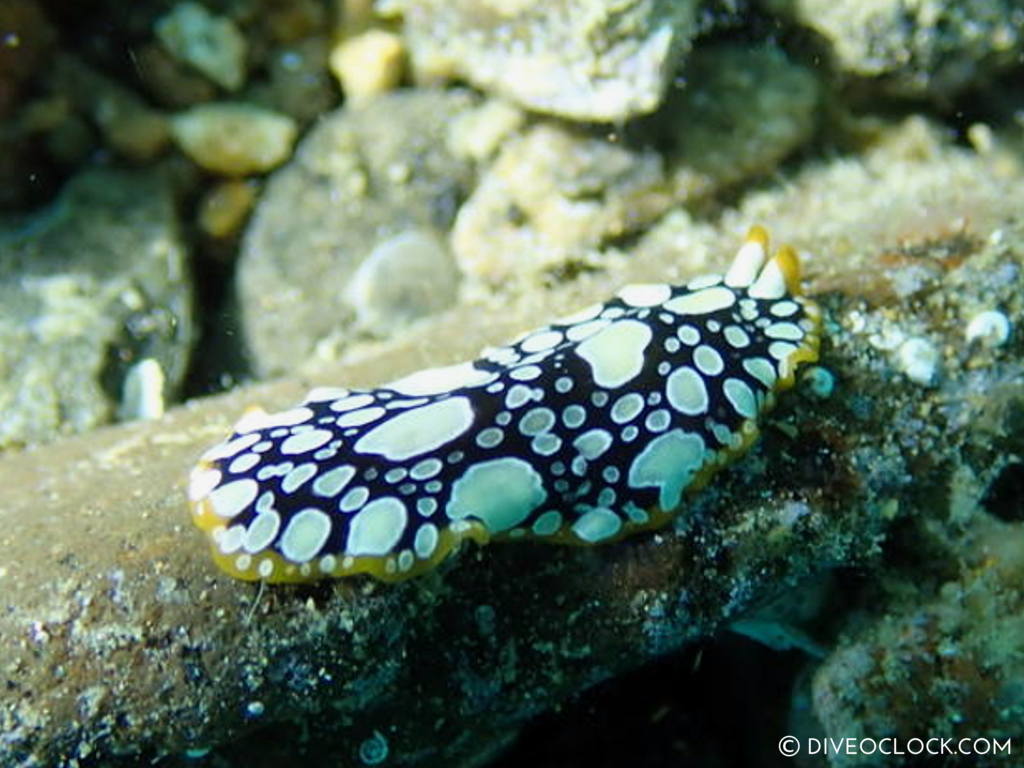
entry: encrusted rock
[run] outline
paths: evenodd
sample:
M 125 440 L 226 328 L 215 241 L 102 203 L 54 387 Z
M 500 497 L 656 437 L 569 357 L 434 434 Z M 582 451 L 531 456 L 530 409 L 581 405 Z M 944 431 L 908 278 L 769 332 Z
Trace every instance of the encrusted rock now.
M 268 171 L 285 161 L 291 153 L 297 132 L 295 121 L 288 116 L 252 104 L 240 102 L 217 102 L 196 106 L 175 116 L 172 121 L 173 136 L 183 152 L 198 164 L 209 171 L 231 176 L 239 176 Z
M 672 205 L 660 157 L 652 151 L 634 149 L 557 125 L 542 123 L 531 128 L 526 134 L 506 141 L 501 151 L 459 213 L 451 239 L 461 270 L 486 285 L 497 286 L 513 278 L 527 285 L 552 270 L 586 260 L 593 250 L 607 241 L 641 229 Z
M 456 265 L 444 239 L 432 229 L 411 229 L 379 242 L 360 264 L 347 287 L 345 298 L 356 313 L 356 322 L 359 329 L 377 336 L 385 336 L 400 330 L 416 320 L 447 308 L 455 302 L 459 277 Z
M 381 339 L 411 318 L 437 309 L 449 302 L 457 275 L 454 270 L 436 270 L 439 257 L 436 249 L 401 248 L 402 259 L 426 254 L 431 270 L 430 293 L 400 308 L 402 291 L 346 289 L 359 267 L 382 244 L 406 232 L 445 232 L 472 181 L 471 163 L 455 157 L 447 148 L 448 124 L 475 103 L 469 93 L 431 91 L 387 93 L 355 110 L 344 108 L 323 118 L 301 145 L 294 160 L 271 178 L 246 233 L 238 270 L 238 294 L 246 338 L 255 368 L 264 375 L 286 372 L 309 358 L 314 351 L 330 359 L 352 341 L 356 316 L 364 318 L 361 334 Z M 392 296 L 382 304 L 364 304 L 369 296 Z M 398 274 L 391 278 L 397 287 L 405 278 Z M 377 325 L 369 321 L 372 317 L 389 319 Z
M 724 44 L 695 49 L 680 76 L 683 87 L 669 100 L 656 118 L 657 128 L 675 149 L 670 152 L 671 172 L 679 195 L 685 199 L 709 194 L 750 177 L 770 173 L 790 154 L 809 140 L 815 130 L 821 86 L 813 71 L 791 60 L 778 48 L 766 45 L 758 46 Z
M 1024 44 L 1024 18 L 1019 3 L 1014 0 L 928 0 L 917 2 L 902 0 L 763 0 L 770 9 L 790 16 L 800 23 L 817 31 L 830 42 L 840 68 L 853 75 L 880 79 L 884 87 L 903 95 L 947 98 L 950 93 L 985 79 L 997 70 L 1016 63 Z
M 90 118 L 99 128 L 108 147 L 118 154 L 134 161 L 151 161 L 164 151 L 170 140 L 168 120 L 164 114 L 149 107 L 137 94 L 90 67 L 84 62 L 68 54 L 62 54 L 56 57 L 49 71 L 50 86 L 56 92 L 67 98 L 75 107 Z
M 50 208 L 0 228 L 0 448 L 49 440 L 58 434 L 85 430 L 111 420 L 128 372 L 143 359 L 153 359 L 167 379 L 163 392 L 174 393 L 184 375 L 193 333 L 191 294 L 169 186 L 160 174 L 88 170 L 72 180 Z
M 247 48 L 246 40 L 231 19 L 213 14 L 198 2 L 181 2 L 155 23 L 156 36 L 171 54 L 180 60 L 189 64 L 226 90 L 236 91 L 244 84 Z
M 332 72 L 338 80 L 347 98 L 358 101 L 392 89 L 397 86 L 403 74 L 405 62 L 405 52 L 401 38 L 393 33 L 377 30 L 370 30 L 339 43 L 331 52 L 329 62 Z
M 534 110 L 582 120 L 616 121 L 651 112 L 658 106 L 675 70 L 680 53 L 686 49 L 696 33 L 696 0 L 486 0 L 389 0 L 384 9 L 403 13 L 405 33 L 416 75 L 423 80 L 458 77 Z
M 241 227 L 254 204 L 257 194 L 257 187 L 250 181 L 232 179 L 221 182 L 207 191 L 200 202 L 197 219 L 198 224 L 203 233 L 215 238 L 226 238 L 234 236 Z

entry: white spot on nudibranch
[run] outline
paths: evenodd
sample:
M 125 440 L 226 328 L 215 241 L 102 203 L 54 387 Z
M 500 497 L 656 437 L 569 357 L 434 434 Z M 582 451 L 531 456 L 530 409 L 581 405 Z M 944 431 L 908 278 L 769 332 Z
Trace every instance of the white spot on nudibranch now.
M 238 454 L 256 443 L 260 440 L 260 434 L 250 433 L 219 444 L 207 451 L 201 456 L 201 460 L 210 462 L 229 458 Z
M 243 474 L 259 463 L 260 459 L 258 454 L 251 452 L 246 452 L 234 458 L 228 467 L 228 471 L 232 474 Z
M 755 418 L 757 414 L 757 406 L 754 394 L 750 387 L 740 379 L 729 378 L 724 381 L 723 390 L 725 395 L 734 409 L 740 416 L 750 419 Z
M 350 465 L 344 465 L 324 472 L 313 483 L 312 490 L 315 495 L 327 498 L 337 495 L 355 475 L 355 468 Z
M 566 332 L 566 337 L 569 341 L 576 342 L 581 342 L 593 336 L 610 325 L 610 321 L 603 319 L 597 319 L 571 326 Z
M 500 428 L 494 427 L 487 427 L 479 432 L 475 439 L 478 446 L 485 449 L 495 447 L 503 441 L 504 437 L 504 433 Z
M 620 397 L 613 405 L 610 412 L 612 420 L 618 424 L 624 424 L 630 421 L 640 413 L 644 405 L 644 397 L 636 392 L 632 392 Z
M 373 500 L 352 518 L 346 544 L 346 554 L 355 556 L 366 555 L 385 555 L 391 552 L 400 539 L 407 523 L 407 511 L 405 505 L 396 497 L 385 497 Z
M 539 366 L 531 364 L 512 369 L 508 374 L 509 378 L 519 381 L 531 381 L 541 376 L 543 371 Z
M 532 436 L 544 433 L 550 430 L 555 423 L 555 415 L 549 408 L 538 407 L 530 410 L 523 416 L 519 422 L 519 431 L 525 436 Z
M 331 529 L 331 518 L 319 509 L 306 508 L 291 517 L 280 540 L 281 551 L 285 558 L 297 563 L 306 563 L 317 555 L 329 536 Z
M 686 287 L 689 291 L 694 291 L 718 285 L 724 281 L 722 275 L 713 273 L 709 274 L 700 275 L 687 282 Z
M 703 379 L 695 370 L 687 366 L 683 366 L 674 371 L 668 378 L 666 382 L 666 396 L 670 405 L 676 410 L 687 415 L 698 415 L 706 412 L 709 404 L 708 392 Z
M 359 508 L 365 503 L 369 497 L 369 490 L 364 486 L 357 486 L 347 491 L 339 502 L 339 510 L 343 512 L 350 512 Z
M 234 428 L 237 433 L 246 433 L 278 427 L 292 426 L 308 421 L 313 418 L 313 412 L 309 407 L 301 406 L 299 407 L 276 413 L 267 413 L 257 410 L 248 412 L 235 424 Z
M 795 341 L 799 341 L 804 337 L 804 333 L 802 329 L 794 323 L 786 322 L 777 322 L 771 324 L 765 329 L 765 333 L 769 338 Z
M 569 326 L 576 326 L 594 318 L 603 310 L 604 305 L 599 303 L 595 303 L 581 309 L 569 315 L 557 319 L 554 324 Z
M 346 412 L 336 419 L 335 424 L 341 428 L 345 428 L 359 426 L 369 423 L 384 416 L 387 412 L 382 406 L 373 406 L 366 408 L 362 408 Z
M 564 337 L 562 332 L 548 329 L 539 332 L 535 332 L 523 339 L 520 345 L 522 351 L 528 353 L 532 353 L 553 348 L 563 341 Z
M 530 387 L 522 384 L 515 384 L 509 390 L 505 399 L 505 407 L 511 409 L 515 409 L 530 401 L 532 394 Z
M 680 315 L 700 315 L 707 314 L 730 307 L 736 302 L 736 296 L 733 291 L 725 287 L 717 286 L 686 294 L 672 299 L 664 304 L 664 308 Z
M 188 496 L 191 501 L 196 502 L 208 495 L 220 482 L 222 478 L 222 473 L 218 470 L 200 466 L 193 470 L 190 476 L 189 481 Z
M 682 492 L 689 484 L 694 474 L 702 466 L 705 443 L 700 435 L 675 429 L 652 440 L 633 461 L 629 469 L 628 483 L 631 488 L 659 487 L 659 505 L 663 511 L 671 511 L 679 504 Z
M 664 284 L 632 284 L 621 288 L 617 295 L 623 302 L 633 307 L 652 307 L 663 303 L 671 297 L 671 287 Z
M 479 519 L 491 533 L 496 533 L 510 529 L 527 519 L 530 513 L 544 502 L 547 496 L 540 476 L 530 463 L 518 458 L 507 457 L 477 463 L 469 467 L 462 476 L 453 483 L 450 498 L 445 510 L 448 517 L 453 520 L 462 520 L 469 517 Z
M 677 331 L 677 336 L 681 342 L 690 346 L 694 346 L 700 342 L 700 333 L 694 326 L 688 325 L 682 325 Z
M 280 528 L 280 515 L 271 509 L 260 513 L 250 522 L 243 541 L 243 547 L 248 553 L 252 554 L 266 549 L 275 538 Z
M 579 436 L 573 441 L 573 445 L 582 457 L 589 461 L 595 460 L 605 453 L 612 444 L 612 435 L 605 429 L 596 428 L 587 431 Z
M 259 490 L 257 482 L 251 479 L 243 479 L 231 482 L 216 488 L 209 494 L 208 499 L 214 513 L 220 517 L 231 518 L 237 515 L 250 505 L 255 499 Z
M 464 395 L 445 399 L 400 413 L 371 429 L 355 443 L 354 450 L 359 453 L 372 453 L 379 454 L 392 461 L 400 461 L 436 449 L 461 435 L 472 425 L 474 414 L 469 400 Z
M 375 402 L 374 396 L 366 393 L 357 393 L 337 400 L 330 405 L 330 410 L 337 412 L 345 412 L 361 408 L 369 405 Z
M 437 527 L 431 523 L 423 523 L 417 530 L 414 540 L 414 548 L 416 555 L 422 559 L 428 559 L 434 552 L 437 545 L 439 536 Z
M 317 474 L 317 465 L 313 462 L 307 462 L 293 468 L 283 479 L 281 485 L 281 489 L 283 493 L 288 494 L 292 493 Z
M 322 446 L 331 440 L 334 434 L 327 430 L 315 429 L 292 435 L 283 441 L 280 447 L 280 452 L 284 455 L 294 455 L 312 451 Z
M 621 518 L 609 509 L 602 507 L 594 507 L 585 512 L 582 516 L 573 523 L 572 530 L 577 537 L 589 543 L 595 543 L 612 537 L 620 531 L 622 524 Z
M 409 473 L 412 478 L 416 480 L 425 480 L 434 476 L 440 472 L 443 467 L 443 463 L 438 459 L 434 457 L 429 457 L 418 462 L 413 466 Z
M 496 374 L 476 367 L 470 361 L 454 365 L 423 370 L 390 383 L 386 386 L 402 394 L 411 396 L 440 394 L 462 387 L 482 386 L 491 382 L 496 378 Z
M 777 378 L 776 369 L 767 359 L 760 357 L 744 359 L 742 364 L 745 371 L 762 383 L 766 388 L 771 389 L 774 385 Z
M 576 347 L 576 353 L 589 364 L 595 382 L 598 386 L 610 389 L 621 386 L 639 375 L 644 365 L 644 353 L 652 337 L 652 331 L 646 324 L 633 320 L 623 320 L 611 324 Z
M 772 303 L 769 308 L 770 314 L 776 317 L 788 317 L 796 313 L 799 309 L 799 305 L 795 302 L 786 300 Z
M 711 376 L 721 373 L 724 368 L 724 362 L 720 354 L 712 347 L 703 343 L 695 349 L 693 353 L 693 360 L 700 372 L 706 375 Z
M 723 330 L 723 334 L 727 342 L 732 346 L 736 348 L 744 348 L 750 344 L 750 337 L 743 328 L 733 325 L 729 325 Z
M 315 403 L 342 399 L 348 396 L 351 392 L 347 388 L 333 387 L 315 387 L 308 392 L 302 404 Z
M 550 536 L 559 530 L 562 525 L 562 515 L 557 511 L 553 510 L 549 510 L 544 512 L 536 518 L 532 526 L 533 533 L 539 536 Z

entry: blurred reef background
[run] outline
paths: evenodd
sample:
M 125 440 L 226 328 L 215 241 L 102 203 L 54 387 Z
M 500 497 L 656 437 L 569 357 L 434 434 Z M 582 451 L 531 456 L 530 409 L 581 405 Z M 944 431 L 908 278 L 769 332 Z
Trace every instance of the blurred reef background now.
M 1020 0 L 112 0 L 0 0 L 0 766 L 275 766 L 316 761 L 321 765 L 830 767 L 922 765 L 1021 766 L 1024 743 L 1024 6 Z M 183 484 L 191 464 L 248 406 L 285 407 L 314 385 L 371 386 L 427 366 L 447 364 L 610 294 L 627 282 L 678 281 L 722 268 L 755 222 L 800 251 L 808 290 L 826 309 L 823 355 L 769 418 L 756 448 L 691 500 L 674 527 L 609 546 L 578 550 L 532 544 L 468 548 L 429 576 L 392 586 L 361 579 L 282 589 L 234 582 L 215 571 L 201 535 L 189 525 Z M 1013 754 L 934 757 L 932 762 L 854 754 L 780 756 L 776 742 L 787 733 L 805 738 L 1011 738 Z

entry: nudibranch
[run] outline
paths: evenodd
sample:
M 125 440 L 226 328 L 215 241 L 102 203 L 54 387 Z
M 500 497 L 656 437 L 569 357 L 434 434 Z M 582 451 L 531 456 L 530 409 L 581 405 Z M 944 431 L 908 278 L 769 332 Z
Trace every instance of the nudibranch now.
M 683 507 L 685 493 L 701 488 L 714 472 L 747 449 L 758 434 L 757 419 L 794 380 L 796 366 L 817 359 L 821 320 L 817 304 L 800 293 L 797 253 L 785 246 L 769 258 L 767 232 L 754 226 L 725 275 L 702 275 L 683 286 L 636 284 L 623 287 L 615 297 L 523 335 L 506 346 L 484 350 L 479 360 L 418 372 L 371 390 L 314 389 L 300 405 L 280 413 L 248 412 L 227 440 L 204 453 L 190 477 L 189 492 L 194 523 L 210 536 L 216 565 L 237 579 L 299 582 L 364 573 L 392 582 L 422 573 L 440 563 L 463 539 L 536 539 L 567 544 L 600 544 L 664 524 Z

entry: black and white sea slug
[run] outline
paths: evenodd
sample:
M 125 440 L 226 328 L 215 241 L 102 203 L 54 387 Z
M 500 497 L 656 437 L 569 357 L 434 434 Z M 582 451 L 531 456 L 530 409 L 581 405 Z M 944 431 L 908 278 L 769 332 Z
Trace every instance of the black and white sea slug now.
M 716 470 L 744 451 L 757 436 L 757 419 L 793 381 L 798 364 L 818 359 L 820 308 L 800 293 L 797 254 L 785 246 L 768 260 L 766 231 L 753 227 L 725 276 L 702 276 L 681 287 L 659 284 L 628 285 L 613 298 L 526 334 L 506 346 L 485 350 L 477 361 L 419 372 L 371 390 L 316 389 L 296 408 L 277 413 L 251 412 L 242 417 L 227 440 L 204 453 L 191 475 L 189 492 L 195 524 L 210 535 L 215 561 L 225 572 L 242 579 L 291 582 L 366 573 L 387 580 L 401 580 L 434 567 L 464 539 L 536 539 L 569 544 L 599 544 L 666 523 L 684 504 L 684 493 L 700 488 Z

